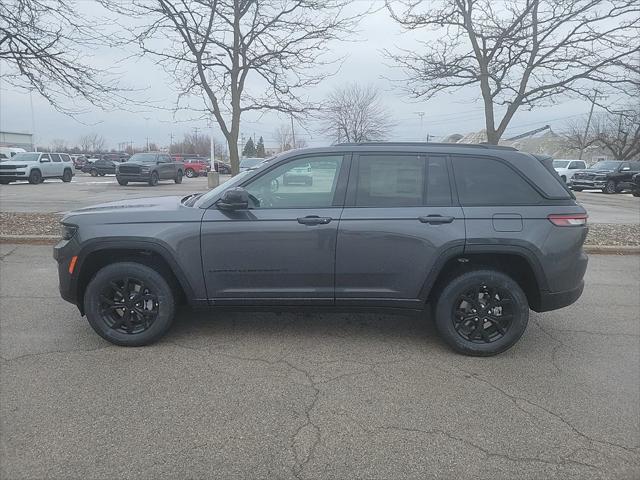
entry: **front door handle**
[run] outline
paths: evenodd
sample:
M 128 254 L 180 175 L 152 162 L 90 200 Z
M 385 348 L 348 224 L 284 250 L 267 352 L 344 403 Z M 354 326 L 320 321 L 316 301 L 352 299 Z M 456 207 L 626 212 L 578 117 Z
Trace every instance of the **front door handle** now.
M 456 217 L 452 216 L 432 215 L 425 216 L 421 216 L 417 218 L 421 223 L 432 224 L 443 224 L 452 223 Z
M 331 217 L 322 217 L 311 215 L 310 216 L 300 217 L 297 218 L 298 223 L 306 225 L 322 225 L 330 223 L 332 219 Z

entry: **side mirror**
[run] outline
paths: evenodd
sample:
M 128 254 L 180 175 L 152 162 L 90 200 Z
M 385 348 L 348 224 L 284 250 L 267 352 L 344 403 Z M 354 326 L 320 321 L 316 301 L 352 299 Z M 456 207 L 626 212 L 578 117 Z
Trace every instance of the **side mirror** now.
M 627 171 L 631 170 L 630 167 L 624 167 L 620 170 L 623 171 Z
M 50 162 L 50 159 L 48 158 L 40 158 L 40 163 L 46 163 Z
M 241 187 L 234 187 L 225 191 L 220 199 L 217 203 L 217 207 L 222 210 L 239 210 L 248 209 L 249 203 L 249 196 L 248 191 Z

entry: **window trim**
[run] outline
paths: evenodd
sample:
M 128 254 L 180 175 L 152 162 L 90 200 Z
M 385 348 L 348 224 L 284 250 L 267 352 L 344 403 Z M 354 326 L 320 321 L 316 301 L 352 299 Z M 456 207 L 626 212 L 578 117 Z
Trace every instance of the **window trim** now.
M 285 208 L 271 207 L 254 209 L 257 211 L 276 210 L 292 210 L 327 209 L 342 208 L 344 205 L 346 190 L 346 186 L 350 170 L 352 155 L 346 152 L 337 152 L 335 153 L 325 153 L 303 154 L 289 157 L 270 166 L 262 172 L 248 178 L 238 186 L 246 189 L 248 185 L 256 181 L 273 170 L 289 163 L 303 159 L 334 157 L 342 157 L 341 165 L 337 172 L 338 177 L 335 183 L 336 187 L 330 206 L 314 207 L 305 206 L 301 207 L 289 207 Z M 215 208 L 216 201 L 207 208 Z
M 453 155 L 449 155 L 449 159 L 454 180 L 456 184 L 456 192 L 458 203 L 461 207 L 475 207 L 508 206 L 539 206 L 548 201 L 553 200 L 548 197 L 535 185 L 517 169 L 514 167 L 507 161 L 499 157 L 495 157 L 490 155 L 472 155 L 457 154 Z M 488 203 L 484 202 L 480 203 L 463 203 L 458 193 L 457 184 L 455 177 L 454 158 L 474 159 L 483 159 L 492 160 L 500 163 L 510 169 L 536 192 L 541 197 L 537 203 L 506 203 L 502 202 L 494 203 Z

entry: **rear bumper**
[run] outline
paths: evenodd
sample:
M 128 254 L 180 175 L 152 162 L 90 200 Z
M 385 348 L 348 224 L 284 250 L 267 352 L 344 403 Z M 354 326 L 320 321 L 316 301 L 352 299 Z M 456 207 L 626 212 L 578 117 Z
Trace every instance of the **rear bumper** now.
M 559 309 L 573 304 L 581 295 L 584 289 L 584 281 L 582 280 L 578 286 L 570 290 L 559 292 L 540 292 L 540 303 L 533 309 L 537 312 L 544 312 Z

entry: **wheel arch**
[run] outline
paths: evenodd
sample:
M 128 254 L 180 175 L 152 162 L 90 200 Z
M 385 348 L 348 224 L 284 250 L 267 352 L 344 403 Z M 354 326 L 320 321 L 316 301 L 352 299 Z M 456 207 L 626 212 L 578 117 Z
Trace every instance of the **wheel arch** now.
M 499 271 L 513 278 L 519 285 L 525 293 L 530 307 L 534 310 L 541 304 L 541 291 L 547 290 L 547 284 L 540 266 L 531 253 L 517 247 L 506 249 L 502 246 L 500 250 L 489 248 L 477 248 L 470 252 L 468 247 L 464 253 L 455 252 L 443 259 L 430 276 L 433 280 L 423 290 L 425 303 L 433 303 L 446 284 L 453 278 L 472 270 L 491 269 Z
M 75 285 L 77 304 L 84 315 L 83 303 L 86 287 L 95 274 L 103 267 L 112 263 L 129 261 L 149 266 L 165 277 L 176 295 L 176 304 L 189 303 L 194 299 L 194 292 L 186 276 L 167 248 L 159 243 L 145 240 L 129 241 L 110 241 L 92 243 L 82 249 L 78 256 L 76 285 Z

